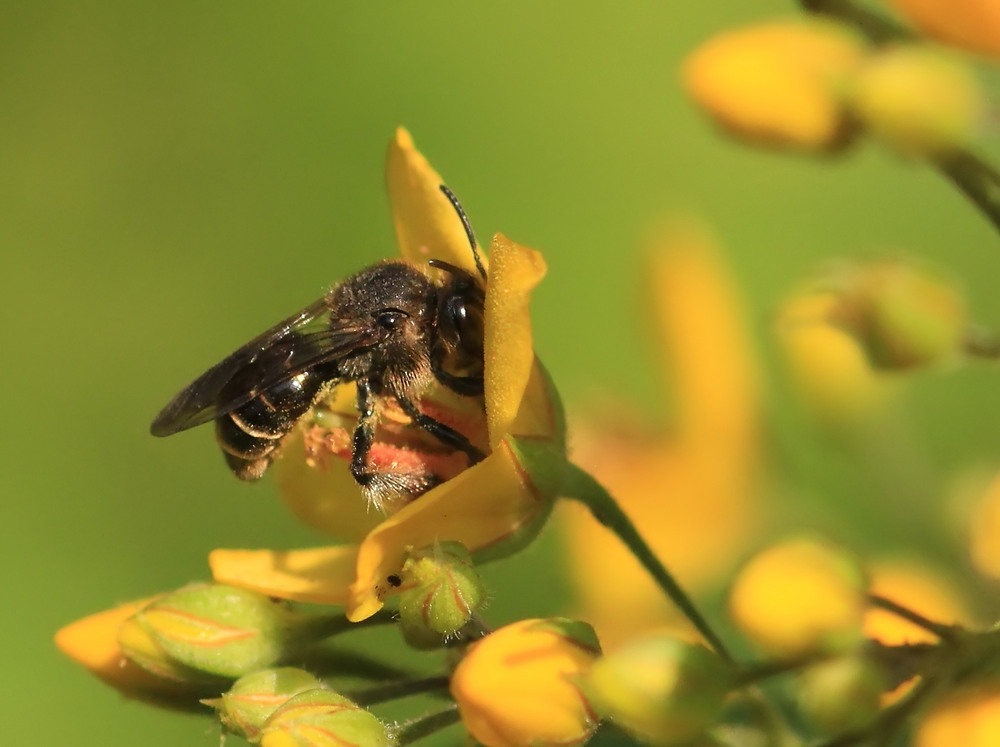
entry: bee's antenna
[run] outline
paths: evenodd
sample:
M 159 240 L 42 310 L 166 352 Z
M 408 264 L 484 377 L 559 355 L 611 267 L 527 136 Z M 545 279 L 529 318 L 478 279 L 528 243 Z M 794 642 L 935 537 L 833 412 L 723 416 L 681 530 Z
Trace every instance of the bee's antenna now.
M 445 185 L 441 184 L 439 188 L 448 199 L 457 212 L 467 236 L 473 253 L 476 266 L 479 273 L 483 279 L 486 279 L 487 275 L 480 256 L 472 226 L 460 203 L 454 193 Z

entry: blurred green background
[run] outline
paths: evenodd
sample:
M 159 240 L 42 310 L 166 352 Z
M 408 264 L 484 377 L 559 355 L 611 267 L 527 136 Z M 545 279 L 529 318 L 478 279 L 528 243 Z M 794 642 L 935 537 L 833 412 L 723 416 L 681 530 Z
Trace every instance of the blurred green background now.
M 836 161 L 756 152 L 725 140 L 690 106 L 678 86 L 677 65 L 698 42 L 728 25 L 795 11 L 782 0 L 722 0 L 708 4 L 635 0 L 612 5 L 571 2 L 429 3 L 259 2 L 7 2 L 0 4 L 0 255 L 2 259 L 3 522 L 3 733 L 6 744 L 213 745 L 217 734 L 207 720 L 176 716 L 126 701 L 58 654 L 50 638 L 58 627 L 80 616 L 206 575 L 205 556 L 213 546 L 302 546 L 323 541 L 283 513 L 267 484 L 241 485 L 226 471 L 207 427 L 162 442 L 147 435 L 150 419 L 179 388 L 250 337 L 320 296 L 331 282 L 396 251 L 383 185 L 383 151 L 396 126 L 402 124 L 460 197 L 482 239 L 499 230 L 544 252 L 551 270 L 534 303 L 537 347 L 570 404 L 606 390 L 669 407 L 636 323 L 637 238 L 650 218 L 675 207 L 700 211 L 722 236 L 752 313 L 751 324 L 763 342 L 778 298 L 806 271 L 827 256 L 901 249 L 928 258 L 962 278 L 977 319 L 1000 328 L 1000 239 L 971 207 L 934 173 L 867 145 Z M 915 453 L 942 480 L 927 486 L 937 500 L 948 475 L 966 466 L 1000 462 L 996 369 L 982 365 L 919 376 L 906 400 Z M 783 459 L 798 465 L 802 490 L 833 502 L 867 495 L 865 480 L 834 447 L 785 412 L 784 398 L 777 395 L 771 427 Z M 500 621 L 553 610 L 564 597 L 557 579 L 534 573 L 528 590 L 518 576 L 553 560 L 544 543 L 496 573 L 490 615 Z

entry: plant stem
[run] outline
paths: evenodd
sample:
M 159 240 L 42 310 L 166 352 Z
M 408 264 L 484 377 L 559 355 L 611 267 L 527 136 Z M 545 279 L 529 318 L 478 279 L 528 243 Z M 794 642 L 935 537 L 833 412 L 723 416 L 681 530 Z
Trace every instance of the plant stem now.
M 413 695 L 447 691 L 449 679 L 445 676 L 436 676 L 420 679 L 413 679 L 387 683 L 352 693 L 345 693 L 350 699 L 363 706 L 367 706 Z
M 899 604 L 889 599 L 876 594 L 869 594 L 869 600 L 873 606 L 879 607 L 930 632 L 945 641 L 954 641 L 954 631 L 950 626 L 935 622 L 914 611 Z
M 596 520 L 616 534 L 649 573 L 664 592 L 684 614 L 715 652 L 728 661 L 733 662 L 733 657 L 718 636 L 701 615 L 688 596 L 643 539 L 632 522 L 609 493 L 588 473 L 575 465 L 570 464 L 567 483 L 564 487 L 563 496 L 579 501 L 588 507 Z
M 829 16 L 849 23 L 857 27 L 874 43 L 881 44 L 892 41 L 912 39 L 913 35 L 908 29 L 867 8 L 860 6 L 849 0 L 800 0 L 800 5 L 807 11 Z
M 459 722 L 460 718 L 457 706 L 454 705 L 440 711 L 411 720 L 401 725 L 396 733 L 395 747 L 405 747 L 423 738 Z

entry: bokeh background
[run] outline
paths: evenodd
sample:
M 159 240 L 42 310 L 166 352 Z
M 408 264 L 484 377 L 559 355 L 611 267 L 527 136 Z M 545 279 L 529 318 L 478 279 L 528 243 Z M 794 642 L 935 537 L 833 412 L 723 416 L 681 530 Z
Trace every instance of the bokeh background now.
M 701 213 L 721 237 L 767 361 L 772 316 L 781 295 L 818 262 L 833 256 L 901 250 L 929 259 L 961 278 L 977 319 L 1000 328 L 1000 240 L 981 217 L 935 173 L 868 145 L 834 160 L 761 153 L 727 141 L 687 102 L 678 83 L 678 64 L 699 41 L 738 22 L 795 12 L 787 0 L 723 0 L 711 3 L 622 2 L 348 3 L 337 0 L 139 3 L 8 0 L 0 5 L 0 190 L 2 458 L 2 728 L 5 744 L 213 745 L 217 733 L 208 720 L 167 714 L 123 699 L 58 654 L 50 639 L 60 625 L 113 604 L 206 577 L 206 553 L 215 546 L 302 546 L 323 541 L 284 512 L 267 484 L 241 485 L 225 469 L 208 428 L 160 441 L 147 434 L 152 415 L 183 385 L 256 333 L 319 297 L 333 281 L 395 251 L 383 181 L 383 151 L 396 126 L 403 124 L 462 200 L 481 238 L 499 231 L 543 251 L 551 271 L 535 298 L 536 345 L 571 408 L 597 395 L 622 395 L 668 414 L 671 404 L 648 356 L 636 293 L 638 239 L 651 218 L 677 208 Z M 951 474 L 1000 463 L 996 368 L 978 365 L 917 376 L 906 395 L 907 422 L 919 467 L 931 476 L 927 499 L 944 501 Z M 831 504 L 863 498 L 869 485 L 840 449 L 790 413 L 781 378 L 768 367 L 770 438 L 807 493 Z M 490 571 L 494 592 L 489 614 L 498 622 L 555 610 L 567 599 L 551 535 L 530 551 Z

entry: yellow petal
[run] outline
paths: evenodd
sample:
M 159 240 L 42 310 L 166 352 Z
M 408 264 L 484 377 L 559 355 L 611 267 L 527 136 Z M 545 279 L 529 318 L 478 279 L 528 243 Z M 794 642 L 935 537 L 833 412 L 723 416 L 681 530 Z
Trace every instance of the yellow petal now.
M 354 567 L 357 556 L 357 546 L 352 545 L 288 551 L 215 549 L 210 555 L 209 562 L 215 581 L 258 591 L 277 598 L 325 604 L 342 604 L 346 602 L 348 587 L 354 577 Z
M 976 52 L 995 57 L 1000 57 L 1000 5 L 993 0 L 889 0 L 908 20 L 927 34 L 945 42 Z
M 56 644 L 64 654 L 81 664 L 107 684 L 132 697 L 159 705 L 170 706 L 183 705 L 180 701 L 170 701 L 187 696 L 193 702 L 196 698 L 190 684 L 160 677 L 144 669 L 124 655 L 118 643 L 118 633 L 123 623 L 158 597 L 152 597 L 125 604 L 87 617 L 70 624 L 58 631 L 55 637 Z
M 486 293 L 484 342 L 485 358 L 485 396 L 490 445 L 493 450 L 512 429 L 521 409 L 526 390 L 533 375 L 535 364 L 529 303 L 531 292 L 544 276 L 547 268 L 541 255 L 498 234 L 491 244 L 491 269 Z M 533 432 L 549 426 L 542 420 L 534 420 L 534 415 L 544 415 L 529 408 L 522 412 L 518 425 L 524 432 L 517 435 L 547 435 Z M 535 374 L 533 393 L 537 396 L 544 381 Z
M 339 540 L 357 542 L 381 520 L 381 514 L 371 509 L 350 472 L 347 460 L 331 458 L 315 464 L 307 463 L 302 429 L 296 429 L 282 446 L 282 454 L 272 467 L 279 495 L 297 518 Z
M 404 128 L 398 128 L 395 137 L 390 143 L 387 154 L 386 179 L 397 238 L 403 258 L 424 264 L 428 259 L 439 259 L 478 274 L 466 234 L 454 207 L 440 189 L 442 178 L 415 147 L 410 135 Z
M 504 440 L 497 450 L 481 462 L 411 503 L 379 525 L 365 539 L 359 547 L 356 578 L 351 587 L 346 616 L 353 621 L 364 620 L 379 610 L 388 587 L 387 576 L 398 573 L 405 559 L 407 548 L 427 546 L 446 540 L 462 542 L 472 553 L 489 548 L 523 530 L 545 515 L 551 502 L 537 491 L 528 474 L 520 467 L 508 442 Z
M 648 276 L 652 289 L 652 310 L 662 336 L 664 367 L 676 393 L 679 439 L 709 444 L 716 453 L 722 452 L 730 459 L 755 448 L 759 403 L 758 373 L 742 306 L 736 286 L 705 228 L 694 222 L 672 224 L 655 237 L 648 263 Z

